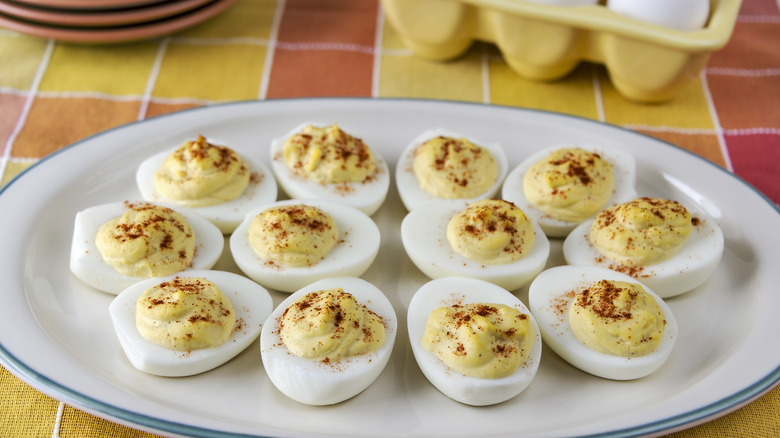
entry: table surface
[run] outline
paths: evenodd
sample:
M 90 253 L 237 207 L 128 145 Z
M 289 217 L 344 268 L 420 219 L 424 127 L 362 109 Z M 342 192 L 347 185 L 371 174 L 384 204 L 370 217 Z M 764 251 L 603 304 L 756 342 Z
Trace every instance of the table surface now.
M 226 11 L 196 26 L 165 37 L 123 44 L 97 45 L 67 44 L 0 29 L 0 175 L 3 185 L 48 154 L 91 135 L 110 128 L 162 114 L 222 102 L 242 100 L 332 96 L 379 98 L 395 97 L 463 101 L 540 109 L 565 113 L 618 125 L 679 145 L 735 173 L 775 203 L 780 203 L 780 34 L 780 14 L 776 0 L 744 0 L 729 44 L 712 55 L 699 77 L 683 88 L 671 101 L 651 106 L 627 101 L 611 86 L 605 66 L 584 62 L 562 80 L 546 83 L 527 81 L 511 71 L 494 45 L 478 41 L 461 57 L 445 63 L 421 60 L 405 47 L 383 13 L 379 0 L 240 0 Z M 95 417 L 40 393 L 0 367 L 0 436 L 27 437 L 134 437 L 151 435 Z M 775 388 L 750 404 L 714 420 L 670 435 L 676 437 L 780 437 L 780 389 Z

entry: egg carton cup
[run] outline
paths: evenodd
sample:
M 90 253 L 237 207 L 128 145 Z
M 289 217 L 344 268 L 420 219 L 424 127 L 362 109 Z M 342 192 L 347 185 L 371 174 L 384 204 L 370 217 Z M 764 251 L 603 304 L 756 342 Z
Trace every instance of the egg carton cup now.
M 704 28 L 691 31 L 682 31 L 648 23 L 620 15 L 601 4 L 582 6 L 561 6 L 536 3 L 524 0 L 381 0 L 387 18 L 407 46 L 419 57 L 432 60 L 450 60 L 464 53 L 475 39 L 496 44 L 510 68 L 521 76 L 532 80 L 550 81 L 565 77 L 583 60 L 605 65 L 611 82 L 623 96 L 633 101 L 650 103 L 667 101 L 689 82 L 697 78 L 712 52 L 721 48 L 729 41 L 742 0 L 710 0 L 710 17 Z

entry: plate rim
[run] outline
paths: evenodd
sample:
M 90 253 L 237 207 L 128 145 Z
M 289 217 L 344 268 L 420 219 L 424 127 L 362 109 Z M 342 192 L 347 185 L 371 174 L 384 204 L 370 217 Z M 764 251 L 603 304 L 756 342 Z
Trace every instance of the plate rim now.
M 359 102 L 371 105 L 375 102 L 392 102 L 415 105 L 435 103 L 473 108 L 488 106 L 512 111 L 533 113 L 573 119 L 583 122 L 600 124 L 659 142 L 678 150 L 720 171 L 727 177 L 746 187 L 780 215 L 780 207 L 752 185 L 736 174 L 686 149 L 653 136 L 616 125 L 576 115 L 531 108 L 438 99 L 402 98 L 331 97 L 302 97 L 267 100 L 245 100 L 224 102 L 167 113 L 122 125 L 97 133 L 61 148 L 43 157 L 8 181 L 0 190 L 0 197 L 18 181 L 42 163 L 81 145 L 118 130 L 130 129 L 134 126 L 169 117 L 185 117 L 191 112 L 216 111 L 227 106 L 258 105 L 275 105 L 310 101 L 329 102 Z M 152 417 L 110 404 L 93 398 L 47 377 L 17 358 L 0 343 L 0 362 L 9 372 L 39 391 L 56 399 L 75 406 L 98 417 L 134 428 L 152 432 L 166 432 L 198 437 L 202 436 L 235 438 L 251 435 L 215 430 Z M 588 435 L 577 435 L 584 437 L 629 437 L 673 432 L 695 426 L 727 414 L 742 407 L 759 398 L 780 384 L 780 363 L 774 369 L 753 383 L 725 397 L 698 408 L 663 419 L 608 432 Z

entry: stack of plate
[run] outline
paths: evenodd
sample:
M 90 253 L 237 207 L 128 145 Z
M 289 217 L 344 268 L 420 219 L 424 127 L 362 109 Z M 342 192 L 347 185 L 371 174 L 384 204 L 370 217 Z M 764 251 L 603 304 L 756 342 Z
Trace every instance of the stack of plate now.
M 0 26 L 22 33 L 69 42 L 96 43 L 111 43 L 138 40 L 169 34 L 197 24 L 223 11 L 238 0 L 0 0 Z

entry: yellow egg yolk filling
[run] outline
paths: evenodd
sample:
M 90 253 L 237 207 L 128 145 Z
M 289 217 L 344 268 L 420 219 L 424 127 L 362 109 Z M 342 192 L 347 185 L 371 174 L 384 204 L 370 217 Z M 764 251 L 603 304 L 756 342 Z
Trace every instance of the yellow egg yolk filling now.
M 263 211 L 254 218 L 250 225 L 248 233 L 250 245 L 255 253 L 267 260 L 284 266 L 295 267 L 313 266 L 324 258 L 335 246 L 339 237 L 339 232 L 336 224 L 330 215 L 316 207 L 304 205 L 288 205 L 286 206 L 272 207 Z
M 154 205 L 141 203 L 142 204 L 128 204 L 128 210 L 121 216 L 105 223 L 98 229 L 95 239 L 96 245 L 104 261 L 122 275 L 137 277 L 156 277 L 169 275 L 183 270 L 191 266 L 195 252 L 195 238 L 192 228 L 180 214 L 168 208 Z
M 449 137 L 439 136 L 425 142 L 415 150 L 413 161 L 413 171 L 422 189 L 435 196 L 448 199 L 464 199 L 476 197 L 486 192 L 496 181 L 498 177 L 498 165 L 490 151 L 463 138 L 456 139 Z
M 612 260 L 628 266 L 646 266 L 671 258 L 679 252 L 693 230 L 692 216 L 684 206 L 675 201 L 645 197 L 605 209 L 596 216 L 589 233 L 589 240 L 603 255 Z
M 377 170 L 375 158 L 370 148 L 360 139 L 352 136 L 340 129 L 337 124 L 325 127 L 306 126 L 299 132 L 286 139 L 283 148 L 283 158 L 288 167 L 299 176 L 324 184 L 333 184 L 366 182 L 375 177 Z
M 611 198 L 615 187 L 615 183 L 611 165 L 598 154 L 579 148 L 564 148 L 553 152 L 543 159 L 533 164 L 523 176 L 523 190 L 528 201 L 545 213 L 556 219 L 569 222 L 581 222 L 599 211 Z
M 177 277 L 146 290 L 139 298 L 136 305 L 136 326 L 140 334 L 149 341 L 166 348 L 178 351 L 188 351 L 219 346 L 227 340 L 236 325 L 235 311 L 229 299 L 215 284 L 204 278 L 183 278 Z
M 208 143 L 204 137 L 198 136 L 198 140 L 186 142 L 168 156 L 154 174 L 154 182 L 156 190 L 165 197 L 189 207 L 200 207 L 214 205 L 235 199 L 242 195 L 250 181 L 251 172 L 249 166 L 236 152 L 229 148 Z
M 618 281 L 600 280 L 576 295 L 569 308 L 569 321 L 574 335 L 585 345 L 597 351 L 608 354 L 626 357 L 643 356 L 655 350 L 662 340 L 666 324 L 663 312 L 654 298 L 639 284 Z
M 467 376 L 485 379 L 494 379 L 506 377 L 514 373 L 528 358 L 534 341 L 533 327 L 527 315 L 514 308 L 501 304 L 477 304 L 446 306 L 435 309 L 429 316 L 421 342 L 424 348 L 436 355 L 448 367 Z
M 449 243 L 455 251 L 467 258 L 476 262 L 492 265 L 507 264 L 518 260 L 527 255 L 533 245 L 535 237 L 532 224 L 522 210 L 510 202 L 492 199 L 479 201 L 472 203 L 453 217 L 448 223 L 446 233 Z
M 285 346 L 294 354 L 303 358 L 320 361 L 333 362 L 345 358 L 376 352 L 385 343 L 386 337 L 385 326 L 381 317 L 366 307 L 358 303 L 353 295 L 339 288 L 311 292 L 295 301 L 285 309 L 279 321 L 279 334 Z

